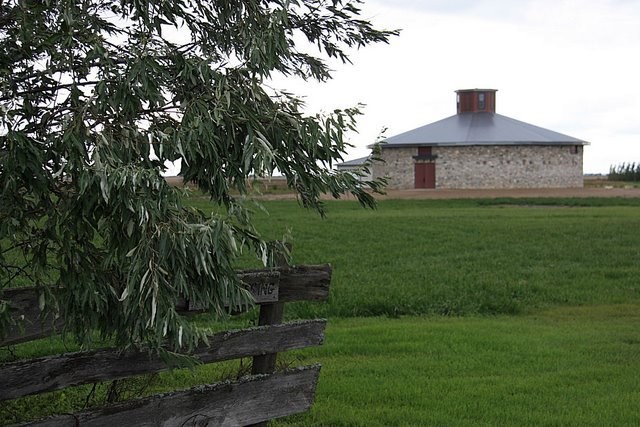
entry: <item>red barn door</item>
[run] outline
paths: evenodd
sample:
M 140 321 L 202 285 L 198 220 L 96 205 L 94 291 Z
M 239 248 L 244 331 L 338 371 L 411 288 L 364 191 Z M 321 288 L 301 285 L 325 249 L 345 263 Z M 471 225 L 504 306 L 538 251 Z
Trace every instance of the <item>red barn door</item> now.
M 415 188 L 424 188 L 435 189 L 435 163 L 431 162 L 416 162 L 415 165 Z

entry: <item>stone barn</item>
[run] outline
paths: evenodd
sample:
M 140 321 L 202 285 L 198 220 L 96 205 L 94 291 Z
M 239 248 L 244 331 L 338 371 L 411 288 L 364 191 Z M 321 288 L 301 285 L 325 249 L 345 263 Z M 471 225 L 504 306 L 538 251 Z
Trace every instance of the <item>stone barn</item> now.
M 495 113 L 496 89 L 468 89 L 457 91 L 457 115 L 388 138 L 381 144 L 381 157 L 385 162 L 376 162 L 372 169 L 373 177 L 389 176 L 389 188 L 403 189 L 416 188 L 477 188 L 482 189 L 505 188 L 554 188 L 583 186 L 583 148 L 588 142 Z
M 359 158 L 341 163 L 337 164 L 336 167 L 338 171 L 347 172 L 353 172 L 360 171 L 365 164 L 369 157 L 370 156 Z M 368 180 L 372 179 L 371 174 L 365 174 L 363 177 L 357 177 L 361 180 Z

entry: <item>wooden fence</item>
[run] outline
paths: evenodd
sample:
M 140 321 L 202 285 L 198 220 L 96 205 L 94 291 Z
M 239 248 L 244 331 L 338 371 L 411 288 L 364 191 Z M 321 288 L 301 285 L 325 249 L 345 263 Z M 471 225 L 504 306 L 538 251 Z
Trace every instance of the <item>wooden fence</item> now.
M 322 344 L 326 320 L 308 320 L 282 324 L 284 303 L 294 301 L 322 301 L 327 299 L 331 277 L 331 267 L 326 265 L 292 267 L 286 266 L 265 270 L 239 271 L 238 275 L 251 291 L 260 309 L 258 326 L 241 330 L 221 332 L 208 336 L 208 345 L 197 348 L 193 355 L 203 364 L 253 356 L 252 374 L 239 380 L 201 386 L 181 391 L 156 395 L 71 414 L 58 415 L 28 424 L 38 426 L 76 426 L 81 425 L 102 426 L 125 425 L 154 426 L 226 426 L 265 425 L 268 420 L 307 411 L 313 403 L 320 366 L 315 365 L 275 372 L 277 353 Z M 110 349 L 79 352 L 0 364 L 0 402 L 77 385 L 88 384 L 165 371 L 170 369 L 163 361 L 146 353 L 131 352 L 123 353 Z M 24 316 L 24 328 L 11 330 L 0 346 L 32 340 L 50 334 L 53 327 L 60 327 L 61 323 L 39 318 L 36 290 L 27 288 L 4 290 L 3 299 L 8 299 L 16 316 Z M 182 312 L 203 310 L 198 305 L 188 301 L 180 301 L 176 307 Z

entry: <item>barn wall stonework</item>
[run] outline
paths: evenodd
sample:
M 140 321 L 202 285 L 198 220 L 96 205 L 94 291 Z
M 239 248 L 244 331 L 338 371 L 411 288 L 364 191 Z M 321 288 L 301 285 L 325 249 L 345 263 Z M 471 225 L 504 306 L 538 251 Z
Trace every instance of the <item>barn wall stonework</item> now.
M 583 146 L 504 146 L 479 146 L 433 147 L 432 154 L 437 155 L 436 164 L 436 188 L 550 188 L 583 187 Z M 404 189 L 414 188 L 414 157 L 417 153 L 417 148 L 383 148 L 381 156 L 386 163 L 376 163 L 373 168 L 373 177 L 390 176 L 389 188 Z
M 397 148 L 391 149 L 383 148 L 380 156 L 385 162 L 374 162 L 372 169 L 372 176 L 376 178 L 388 176 L 389 180 L 388 188 L 395 189 L 406 189 L 414 187 L 414 161 L 412 157 L 417 154 L 417 148 Z

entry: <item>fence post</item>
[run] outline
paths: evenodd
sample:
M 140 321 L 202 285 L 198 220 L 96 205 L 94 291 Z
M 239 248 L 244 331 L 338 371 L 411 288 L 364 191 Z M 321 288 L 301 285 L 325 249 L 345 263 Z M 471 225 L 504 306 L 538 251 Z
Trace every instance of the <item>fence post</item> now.
M 284 302 L 273 302 L 275 303 L 261 304 L 259 313 L 258 326 L 281 324 L 283 320 L 284 306 Z M 252 363 L 252 375 L 261 374 L 270 374 L 276 371 L 277 353 L 270 353 L 259 356 L 254 356 Z M 277 263 L 280 267 L 288 266 L 285 254 L 279 253 Z M 268 426 L 268 421 L 257 423 L 247 427 L 264 427 Z M 287 244 L 287 249 L 291 252 L 291 246 Z
M 261 305 L 258 324 L 260 326 L 281 324 L 283 319 L 284 303 L 277 302 Z M 275 372 L 277 353 L 273 353 L 260 356 L 256 356 L 253 358 L 252 369 L 252 374 L 269 374 Z

